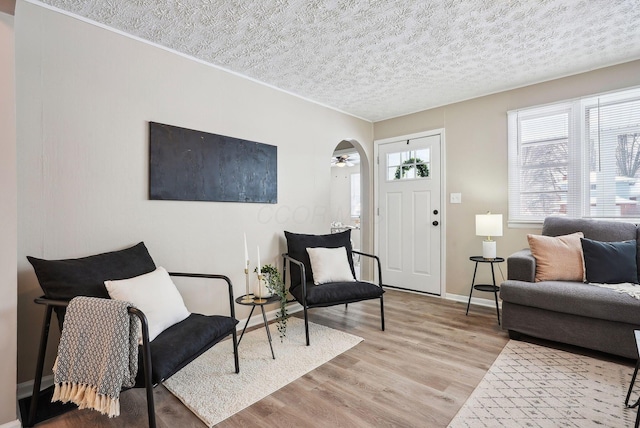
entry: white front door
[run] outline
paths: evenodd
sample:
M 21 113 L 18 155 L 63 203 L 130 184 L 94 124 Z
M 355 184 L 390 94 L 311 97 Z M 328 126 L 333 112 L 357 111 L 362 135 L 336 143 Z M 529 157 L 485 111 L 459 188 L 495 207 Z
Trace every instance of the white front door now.
M 439 295 L 441 294 L 441 220 L 441 135 L 437 134 L 406 140 L 387 142 L 381 142 L 378 147 L 378 196 L 378 248 L 382 266 L 383 283 L 391 286 Z

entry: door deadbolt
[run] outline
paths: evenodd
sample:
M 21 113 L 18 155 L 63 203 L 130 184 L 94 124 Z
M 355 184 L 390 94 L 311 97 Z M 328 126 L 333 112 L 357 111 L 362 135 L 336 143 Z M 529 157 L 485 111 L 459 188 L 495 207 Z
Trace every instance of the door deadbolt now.
M 440 212 L 437 210 L 433 210 L 433 214 L 436 215 Z

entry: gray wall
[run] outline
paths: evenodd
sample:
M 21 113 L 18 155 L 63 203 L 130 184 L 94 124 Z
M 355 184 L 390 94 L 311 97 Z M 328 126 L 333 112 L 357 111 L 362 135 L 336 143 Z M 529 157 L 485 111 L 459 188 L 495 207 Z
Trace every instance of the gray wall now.
M 41 291 L 25 255 L 49 258 L 74 257 L 119 248 L 144 240 L 158 265 L 177 270 L 227 273 L 236 285 L 236 295 L 244 290 L 241 268 L 243 231 L 247 234 L 252 255 L 259 243 L 264 262 L 279 263 L 278 254 L 284 250 L 282 231 L 327 232 L 330 224 L 330 169 L 328 160 L 337 144 L 346 137 L 358 140 L 368 158 L 362 170 L 372 170 L 373 140 L 444 128 L 446 139 L 446 193 L 462 192 L 463 204 L 446 206 L 447 240 L 446 293 L 466 296 L 473 268 L 467 257 L 481 251 L 481 238 L 474 236 L 474 215 L 489 210 L 507 215 L 507 174 L 506 111 L 640 84 L 640 60 L 371 124 L 77 20 L 29 3 L 19 1 L 15 19 L 17 80 L 18 234 L 16 263 L 11 230 L 0 248 L 7 253 L 5 274 L 14 276 L 18 265 L 18 383 L 32 379 L 42 310 L 31 302 Z M 154 121 L 277 145 L 279 156 L 279 201 L 278 205 L 225 203 L 151 201 L 147 199 L 148 149 L 147 121 Z M 15 234 L 15 172 L 2 168 L 3 203 L 0 211 Z M 190 310 L 219 311 L 223 303 L 206 305 L 201 302 L 217 297 L 201 288 L 180 284 Z M 525 235 L 539 229 L 505 229 L 505 236 L 498 238 L 498 252 L 504 256 L 527 245 Z M 13 57 L 13 22 L 2 14 L 2 31 L 0 59 Z M 15 162 L 15 146 L 3 134 L 2 162 Z M 15 368 L 14 352 L 3 358 L 3 367 Z M 15 317 L 15 304 L 10 302 L 2 321 Z M 15 291 L 15 278 L 8 277 L 1 285 Z M 363 215 L 363 230 L 371 232 L 374 223 Z M 15 329 L 7 327 L 9 348 L 15 340 Z M 372 185 L 364 198 L 371 213 Z M 5 375 L 12 380 L 6 391 L 13 394 L 15 376 Z M 1 73 L 14 71 L 2 60 Z M 372 242 L 365 241 L 362 249 L 372 251 Z M 238 318 L 249 314 L 239 308 Z M 1 127 L 2 133 L 11 132 L 11 127 Z
M 47 258 L 75 257 L 116 249 L 144 240 L 157 264 L 171 270 L 225 273 L 233 279 L 236 295 L 244 294 L 243 255 L 243 232 L 247 234 L 250 253 L 255 264 L 256 246 L 260 246 L 262 263 L 282 264 L 279 256 L 285 249 L 282 232 L 328 233 L 330 228 L 329 201 L 330 158 L 336 145 L 345 138 L 354 138 L 371 153 L 373 136 L 371 123 L 349 116 L 124 36 L 29 3 L 19 2 L 16 15 L 18 130 L 19 241 L 18 245 L 19 295 L 18 310 L 18 382 L 32 379 L 42 310 L 31 302 L 41 291 L 25 255 Z M 148 201 L 148 121 L 154 121 L 278 146 L 278 204 L 217 203 L 213 202 Z M 189 310 L 207 312 L 228 310 L 221 299 L 207 288 L 179 283 Z M 238 307 L 238 318 L 248 317 L 248 310 Z
M 507 111 L 622 88 L 640 85 L 640 60 L 619 65 L 453 104 L 375 123 L 374 128 L 375 140 L 389 138 L 433 129 L 444 128 L 446 141 L 446 219 L 447 225 L 446 248 L 446 293 L 468 297 L 474 264 L 468 260 L 469 256 L 482 254 L 482 237 L 475 237 L 475 215 L 487 212 L 502 213 L 505 221 L 504 236 L 496 238 L 499 256 L 505 257 L 517 250 L 527 247 L 526 233 L 539 233 L 541 229 L 510 229 L 505 226 L 508 215 L 507 138 Z M 462 204 L 448 204 L 451 192 L 462 193 Z M 480 281 L 490 280 L 489 269 L 479 268 Z M 473 296 L 492 298 L 490 294 L 478 293 Z M 506 274 L 506 263 L 501 266 Z
M 2 357 L 0 367 L 0 424 L 16 420 L 16 347 L 17 285 L 16 258 L 17 236 L 17 193 L 16 148 L 15 82 L 14 39 L 14 16 L 0 12 L 0 238 L 0 290 L 2 294 L 0 301 L 0 349 L 2 349 Z

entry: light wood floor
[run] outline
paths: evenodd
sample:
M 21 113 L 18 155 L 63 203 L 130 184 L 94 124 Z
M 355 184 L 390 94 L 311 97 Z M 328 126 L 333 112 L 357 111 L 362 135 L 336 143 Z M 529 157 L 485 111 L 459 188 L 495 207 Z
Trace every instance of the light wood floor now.
M 380 331 L 378 300 L 352 304 L 345 310 L 344 306 L 310 310 L 310 321 L 362 336 L 364 341 L 320 367 L 219 424 L 220 427 L 446 427 L 480 381 L 508 340 L 507 334 L 497 325 L 495 309 L 472 306 L 469 315 L 465 316 L 466 305 L 438 298 L 389 290 L 385 295 L 386 332 Z M 147 427 L 145 389 L 133 389 L 121 394 L 122 416 L 110 419 L 90 410 L 77 410 L 39 424 L 38 427 Z M 205 427 L 203 423 L 161 385 L 154 389 L 158 427 Z

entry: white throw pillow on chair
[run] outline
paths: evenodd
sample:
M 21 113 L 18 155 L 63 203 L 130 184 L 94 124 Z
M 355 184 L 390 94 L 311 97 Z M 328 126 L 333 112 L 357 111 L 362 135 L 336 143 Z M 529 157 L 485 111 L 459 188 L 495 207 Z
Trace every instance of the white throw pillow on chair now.
M 166 270 L 162 267 L 158 267 L 155 271 L 129 279 L 104 281 L 110 298 L 118 300 L 128 301 L 143 312 L 148 320 L 149 330 L 149 340 L 151 341 L 169 327 L 185 319 L 190 315 L 178 290 Z
M 311 267 L 313 274 L 314 285 L 335 282 L 355 282 L 348 259 L 346 247 L 328 248 L 319 247 L 317 248 L 306 248 L 309 255 Z

